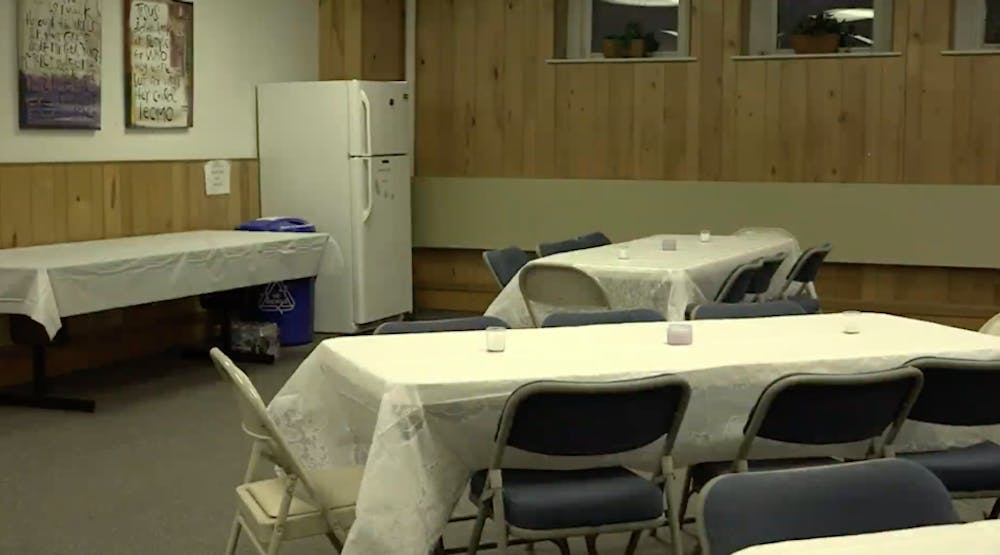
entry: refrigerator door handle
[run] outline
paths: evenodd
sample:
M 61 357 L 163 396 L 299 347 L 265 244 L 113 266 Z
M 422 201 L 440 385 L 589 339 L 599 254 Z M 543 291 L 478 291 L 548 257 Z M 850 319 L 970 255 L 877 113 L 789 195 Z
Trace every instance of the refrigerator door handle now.
M 360 89 L 360 100 L 364 111 L 365 133 L 365 156 L 372 156 L 371 108 L 371 103 L 364 89 Z
M 373 185 L 373 177 L 372 158 L 364 158 L 363 160 L 366 170 L 367 196 L 366 205 L 362 214 L 362 223 L 367 222 L 370 217 L 373 207 L 374 198 Z

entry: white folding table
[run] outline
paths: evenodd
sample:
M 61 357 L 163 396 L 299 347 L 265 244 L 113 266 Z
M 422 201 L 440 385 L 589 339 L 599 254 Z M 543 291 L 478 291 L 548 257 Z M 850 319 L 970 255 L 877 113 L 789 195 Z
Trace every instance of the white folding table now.
M 301 365 L 268 407 L 290 446 L 308 467 L 365 463 L 365 471 L 357 506 L 357 520 L 347 539 L 344 555 L 391 554 L 423 555 L 442 530 L 471 473 L 488 465 L 500 412 L 509 393 L 521 385 L 543 379 L 606 381 L 681 372 L 692 386 L 692 399 L 673 452 L 679 465 L 731 458 L 737 450 L 748 412 L 766 385 L 778 377 L 795 372 L 851 373 L 889 369 L 921 356 L 945 356 L 985 360 L 1000 359 L 1000 337 L 894 316 L 867 313 L 858 316 L 860 334 L 844 334 L 844 317 L 839 314 L 692 322 L 694 342 L 690 347 L 665 345 L 666 323 L 507 330 L 505 352 L 486 353 L 484 331 L 335 338 L 322 342 Z M 957 430 L 907 422 L 896 443 L 899 451 L 946 448 L 1000 437 L 1000 428 Z M 807 450 L 763 449 L 760 456 L 792 456 L 816 454 Z M 635 467 L 656 460 L 656 453 L 637 454 L 626 461 Z M 551 459 L 515 456 L 510 464 L 548 464 Z M 863 448 L 842 453 L 863 456 Z
M 551 255 L 531 262 L 574 266 L 594 277 L 606 291 L 613 309 L 651 308 L 658 310 L 669 320 L 683 320 L 687 305 L 712 299 L 732 271 L 740 265 L 759 258 L 784 253 L 787 259 L 775 276 L 771 292 L 777 294 L 799 253 L 799 246 L 794 237 L 781 232 L 761 231 L 729 236 L 712 236 L 708 242 L 702 242 L 697 235 L 657 235 L 626 242 Z M 499 317 L 515 328 L 533 327 L 518 281 L 515 276 L 503 289 L 486 311 L 486 315 Z M 663 250 L 664 240 L 674 241 L 675 250 Z M 623 248 L 627 251 L 628 259 L 620 258 Z
M 317 275 L 321 267 L 338 269 L 344 265 L 338 246 L 324 233 L 285 233 L 206 230 L 29 247 L 0 250 L 0 313 L 25 315 L 43 327 L 50 339 L 57 335 L 64 317 Z M 48 397 L 45 364 L 45 344 L 34 345 L 32 395 L 0 395 L 0 404 L 93 411 L 94 401 Z
M 911 555 L 939 555 L 949 553 L 965 555 L 995 555 L 1000 553 L 1000 521 L 988 520 L 970 523 L 938 526 L 932 526 L 859 535 L 791 541 L 750 547 L 740 551 L 735 555 L 883 555 L 888 554 Z

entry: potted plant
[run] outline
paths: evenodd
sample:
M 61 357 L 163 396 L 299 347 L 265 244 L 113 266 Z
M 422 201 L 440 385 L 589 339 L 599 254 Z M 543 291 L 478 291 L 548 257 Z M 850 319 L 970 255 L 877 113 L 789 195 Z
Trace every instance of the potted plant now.
M 603 38 L 602 43 L 602 53 L 605 58 L 619 58 L 623 57 L 625 48 L 624 45 L 624 37 L 620 35 L 608 35 Z
M 645 56 L 646 52 L 646 40 L 643 35 L 641 25 L 637 22 L 630 22 L 625 26 L 624 41 L 626 49 L 626 56 L 632 58 L 640 58 Z
M 797 24 L 793 34 L 789 37 L 790 45 L 797 54 L 812 54 L 833 53 L 837 52 L 840 45 L 843 32 L 843 24 L 838 20 L 825 12 L 821 12 L 804 18 Z

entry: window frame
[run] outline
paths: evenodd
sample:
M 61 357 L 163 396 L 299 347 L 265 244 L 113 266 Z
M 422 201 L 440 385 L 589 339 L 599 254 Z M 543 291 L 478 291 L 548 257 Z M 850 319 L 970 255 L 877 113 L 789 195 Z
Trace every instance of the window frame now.
M 985 0 L 955 0 L 952 42 L 952 49 L 962 51 L 989 51 L 1000 50 L 1000 43 L 986 43 L 987 8 Z
M 566 28 L 566 59 L 605 59 L 602 53 L 592 51 L 593 18 L 593 3 L 600 0 L 568 0 Z M 650 54 L 649 58 L 661 58 L 668 59 L 689 57 L 690 48 L 690 38 L 691 0 L 679 0 L 678 7 L 678 26 L 677 49 L 673 51 L 658 51 Z
M 747 56 L 767 56 L 771 55 L 792 56 L 798 55 L 791 49 L 779 49 L 777 45 L 779 0 L 749 0 L 747 47 Z M 873 44 L 869 47 L 858 47 L 840 48 L 839 53 L 885 53 L 893 51 L 893 0 L 873 0 L 873 7 L 875 14 L 873 25 Z M 890 14 L 887 16 L 879 16 L 879 14 Z

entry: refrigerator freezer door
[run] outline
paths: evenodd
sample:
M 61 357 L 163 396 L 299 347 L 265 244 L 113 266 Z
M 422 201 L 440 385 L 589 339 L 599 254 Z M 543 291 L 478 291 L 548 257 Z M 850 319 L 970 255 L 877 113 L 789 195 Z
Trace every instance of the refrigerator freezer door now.
M 354 265 L 354 316 L 356 324 L 364 324 L 412 311 L 412 259 L 409 156 L 391 156 L 387 157 L 351 158 L 351 186 Z
M 380 156 L 402 154 L 408 154 L 412 146 L 410 131 L 411 120 L 410 116 L 411 104 L 408 86 L 405 82 L 384 82 L 350 81 L 348 98 L 350 118 L 350 156 Z

